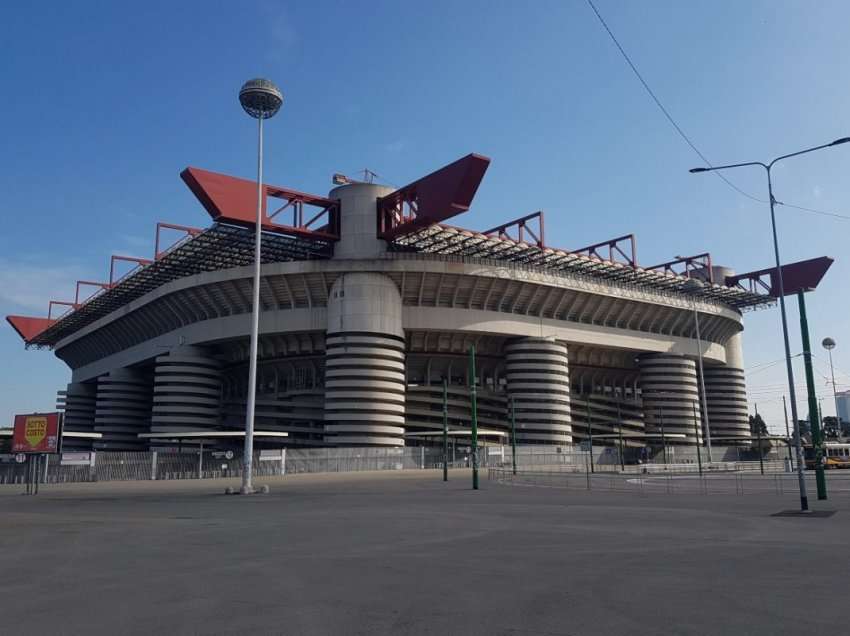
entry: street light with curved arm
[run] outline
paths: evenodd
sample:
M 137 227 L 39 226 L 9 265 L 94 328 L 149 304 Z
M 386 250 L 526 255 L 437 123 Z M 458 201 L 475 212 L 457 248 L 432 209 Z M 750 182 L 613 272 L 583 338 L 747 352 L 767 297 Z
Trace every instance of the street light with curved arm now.
M 805 485 L 804 464 L 800 442 L 798 415 L 787 322 L 787 316 L 784 295 L 784 287 L 779 250 L 775 216 L 775 208 L 776 200 L 773 193 L 771 169 L 778 161 L 850 142 L 850 137 L 844 137 L 828 143 L 780 156 L 767 163 L 757 161 L 717 166 L 701 167 L 691 169 L 690 173 L 702 173 L 749 166 L 760 166 L 766 170 L 768 180 L 769 200 L 773 241 L 782 325 L 789 390 L 789 398 L 795 430 L 798 442 L 796 450 L 797 457 L 798 479 L 800 492 L 801 510 L 808 510 L 808 502 Z

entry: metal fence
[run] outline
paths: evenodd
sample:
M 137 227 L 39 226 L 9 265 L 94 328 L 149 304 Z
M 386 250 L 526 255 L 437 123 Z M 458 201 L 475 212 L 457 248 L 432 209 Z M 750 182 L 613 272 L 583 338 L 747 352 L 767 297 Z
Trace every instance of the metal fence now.
M 678 470 L 676 466 L 668 466 L 666 471 L 659 466 L 645 472 L 596 472 L 518 467 L 515 475 L 511 467 L 489 467 L 487 473 L 489 481 L 514 485 L 559 488 L 573 490 L 610 492 L 625 492 L 643 496 L 657 494 L 710 495 L 714 494 L 737 495 L 788 495 L 799 496 L 799 485 L 797 473 L 777 471 L 761 474 L 759 462 L 747 462 L 754 465 L 739 465 L 735 471 L 717 472 L 698 472 Z M 850 474 L 833 470 L 828 479 L 828 489 L 831 497 L 846 497 L 850 492 Z M 809 470 L 804 477 L 808 491 L 814 494 L 814 476 Z
M 160 480 L 241 477 L 243 468 L 242 454 L 206 450 L 202 454 L 196 449 L 186 449 L 182 452 L 114 452 L 70 453 L 46 456 L 39 466 L 38 475 L 41 483 L 63 483 L 132 480 Z M 401 448 L 329 448 L 261 450 L 255 453 L 253 459 L 253 473 L 258 476 L 266 476 L 286 474 L 418 469 L 441 467 L 443 459 L 442 449 L 430 447 L 405 447 Z M 28 465 L 15 463 L 12 456 L 0 457 L 0 484 L 22 484 L 26 482 Z M 504 455 L 489 456 L 483 448 L 481 466 L 495 465 L 502 462 Z M 450 458 L 449 464 L 458 467 L 469 465 L 469 455 L 458 449 L 454 463 Z M 35 461 L 31 456 L 27 462 Z
M 197 448 L 176 452 L 117 452 L 69 453 L 47 456 L 46 464 L 40 464 L 39 476 L 41 483 L 55 483 L 130 480 L 158 480 L 241 477 L 243 466 L 241 453 L 207 449 L 201 455 Z M 256 451 L 253 461 L 254 474 L 260 476 L 306 473 L 321 473 L 442 468 L 443 452 L 441 447 L 423 446 L 395 448 L 294 448 Z M 590 471 L 590 453 L 577 450 L 576 446 L 553 446 L 528 445 L 517 447 L 517 464 L 527 471 L 582 473 Z M 698 464 L 686 458 L 682 463 L 627 465 L 622 469 L 617 454 L 607 448 L 594 452 L 593 467 L 595 473 L 690 473 L 698 471 Z M 487 445 L 478 449 L 478 466 L 483 469 L 512 466 L 511 446 Z M 27 465 L 14 463 L 12 456 L 0 456 L 0 484 L 26 483 Z M 715 462 L 702 464 L 706 472 L 741 471 L 759 471 L 759 462 Z M 468 446 L 453 444 L 449 450 L 448 463 L 450 468 L 471 467 L 473 461 Z M 782 471 L 783 463 L 775 460 L 764 462 L 767 471 Z

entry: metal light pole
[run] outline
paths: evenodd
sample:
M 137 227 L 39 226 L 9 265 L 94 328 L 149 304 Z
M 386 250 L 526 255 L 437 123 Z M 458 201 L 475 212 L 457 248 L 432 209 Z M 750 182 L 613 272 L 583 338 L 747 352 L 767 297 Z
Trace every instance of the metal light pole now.
M 822 346 L 828 351 L 831 371 L 833 393 L 835 406 L 836 421 L 839 435 L 841 435 L 842 430 L 837 393 L 837 389 L 834 374 L 834 369 L 832 351 L 836 346 L 836 341 L 829 336 L 822 341 Z
M 252 474 L 254 418 L 255 412 L 258 338 L 260 304 L 261 244 L 264 196 L 262 178 L 263 156 L 263 120 L 271 118 L 279 111 L 283 100 L 282 92 L 270 81 L 263 79 L 253 79 L 244 84 L 239 93 L 239 101 L 246 113 L 258 120 L 257 196 L 257 206 L 255 222 L 255 235 L 252 318 L 251 326 L 248 391 L 241 494 L 253 493 Z
M 808 511 L 808 500 L 805 487 L 804 466 L 799 430 L 799 424 L 793 371 L 787 322 L 787 316 L 784 297 L 784 288 L 775 217 L 775 206 L 776 200 L 773 194 L 771 170 L 774 165 L 781 160 L 812 152 L 818 150 L 850 142 L 850 137 L 844 137 L 832 142 L 775 158 L 767 164 L 762 162 L 748 162 L 718 166 L 694 168 L 690 170 L 691 174 L 749 166 L 760 166 L 766 170 L 768 186 L 773 243 L 776 266 L 781 317 L 791 409 L 791 413 L 798 441 L 797 446 L 798 478 L 801 510 Z
M 698 368 L 699 374 L 701 405 L 708 459 L 709 465 L 712 461 L 712 454 L 710 425 L 704 379 L 703 364 L 703 358 L 699 317 L 696 302 L 695 296 L 693 302 L 693 311 L 698 353 Z M 687 290 L 692 290 L 699 289 L 703 286 L 697 281 L 691 278 L 683 287 Z M 697 438 L 697 444 L 699 444 L 699 435 Z

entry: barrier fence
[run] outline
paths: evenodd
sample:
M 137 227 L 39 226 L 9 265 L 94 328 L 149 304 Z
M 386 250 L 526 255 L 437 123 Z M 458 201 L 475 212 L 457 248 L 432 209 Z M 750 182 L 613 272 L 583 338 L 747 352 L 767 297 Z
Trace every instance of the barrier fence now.
M 756 466 L 738 465 L 734 471 L 710 472 L 704 470 L 702 474 L 675 466 L 645 466 L 646 471 L 632 472 L 598 472 L 592 473 L 588 471 L 518 468 L 515 475 L 511 467 L 490 467 L 487 472 L 488 480 L 498 483 L 522 486 L 547 487 L 574 490 L 612 492 L 626 492 L 644 496 L 656 494 L 709 495 L 715 494 L 799 496 L 799 485 L 797 473 L 784 472 L 782 463 L 777 462 L 762 474 L 758 462 L 747 462 Z M 847 497 L 850 492 L 850 474 L 840 471 L 830 471 L 828 478 L 829 497 Z M 807 471 L 804 477 L 811 498 L 814 493 L 815 485 L 813 472 Z
M 39 466 L 39 480 L 43 483 L 60 483 L 127 480 L 158 480 L 241 477 L 243 466 L 241 452 L 191 448 L 179 451 L 128 452 L 76 452 L 47 456 Z M 260 476 L 288 474 L 441 468 L 443 464 L 442 447 L 422 446 L 394 448 L 283 448 L 257 451 L 253 458 L 254 474 Z M 526 471 L 589 473 L 592 462 L 594 474 L 639 474 L 665 472 L 689 473 L 698 472 L 697 460 L 680 455 L 676 464 L 626 464 L 622 469 L 618 454 L 609 447 L 597 449 L 591 462 L 590 452 L 579 451 L 577 446 L 554 446 L 529 445 L 517 447 L 517 464 Z M 481 469 L 511 467 L 511 446 L 485 445 L 479 448 L 478 463 Z M 0 455 L 0 484 L 25 483 L 28 464 L 16 464 L 12 455 Z M 705 472 L 760 471 L 759 461 L 718 461 L 710 464 L 703 462 Z M 451 444 L 447 462 L 450 468 L 471 467 L 472 461 L 468 446 Z M 785 463 L 774 456 L 763 463 L 767 472 L 787 470 Z M 717 452 L 717 456 L 735 458 L 735 454 Z

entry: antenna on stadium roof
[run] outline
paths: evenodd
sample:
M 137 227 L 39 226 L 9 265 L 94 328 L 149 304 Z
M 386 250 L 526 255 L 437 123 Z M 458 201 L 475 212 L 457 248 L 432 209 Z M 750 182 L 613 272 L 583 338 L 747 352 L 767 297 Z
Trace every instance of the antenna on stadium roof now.
M 358 171 L 354 174 L 362 175 L 362 179 L 353 179 L 341 173 L 335 173 L 332 177 L 332 181 L 334 185 L 345 185 L 359 183 L 366 183 L 371 184 L 375 183 L 375 179 L 381 176 L 367 168 Z

